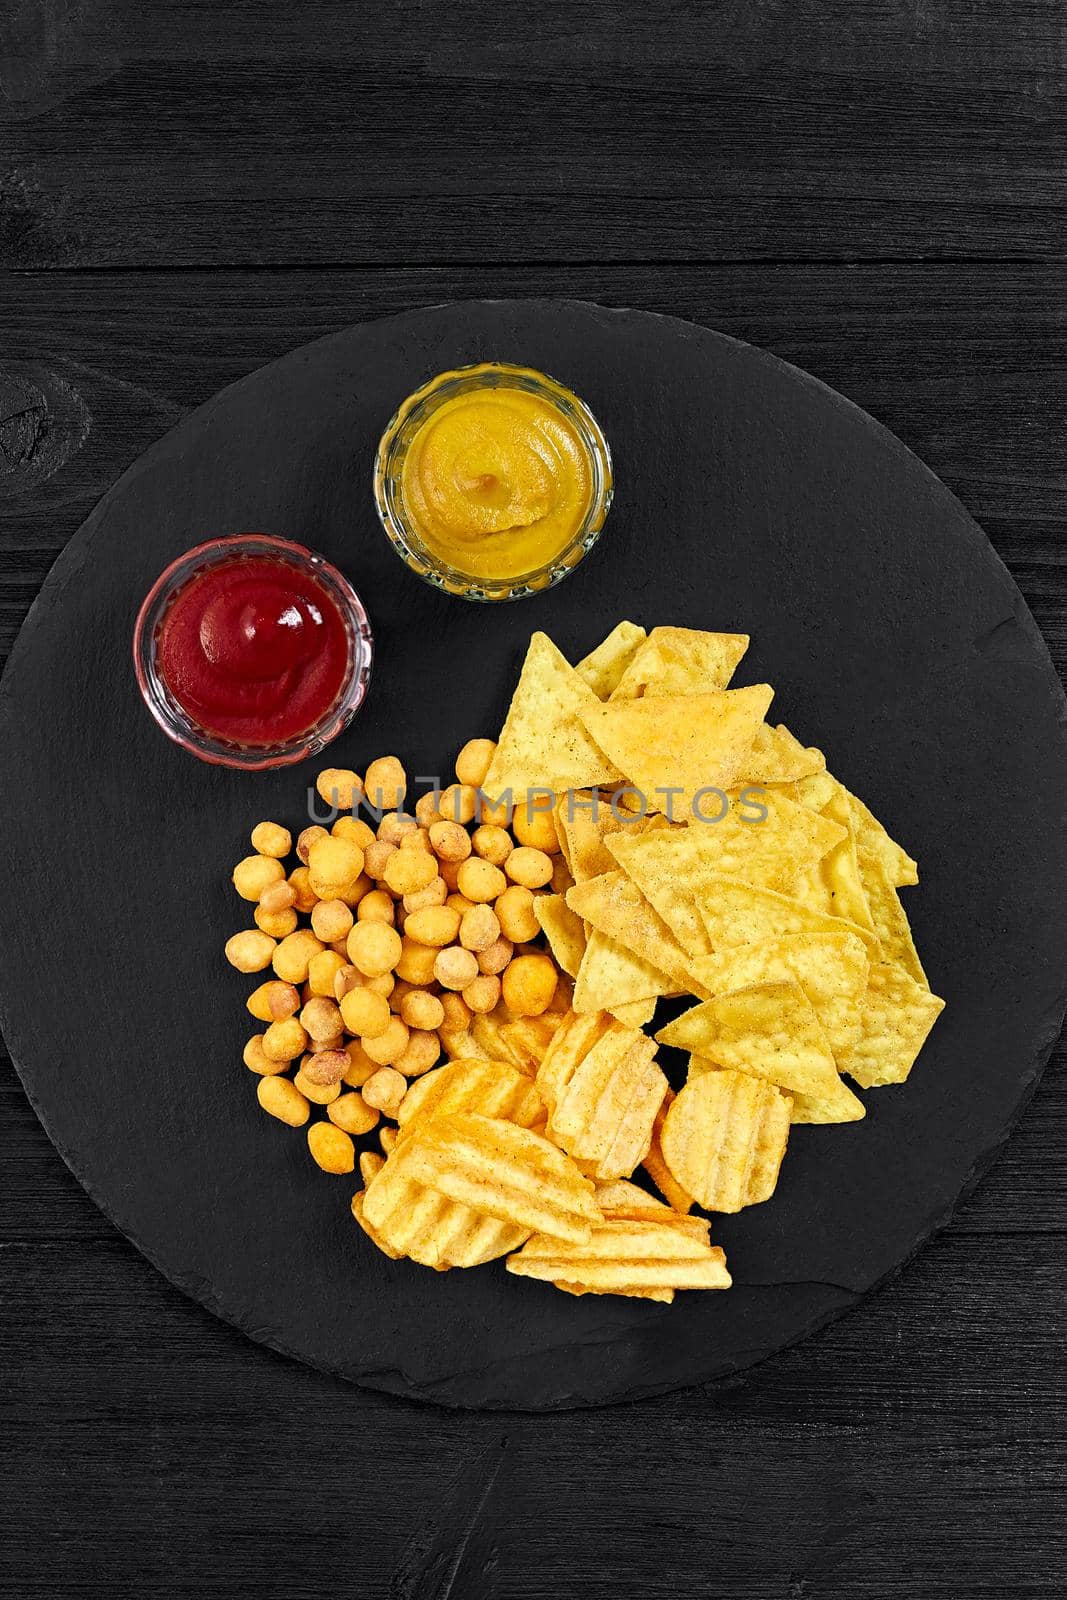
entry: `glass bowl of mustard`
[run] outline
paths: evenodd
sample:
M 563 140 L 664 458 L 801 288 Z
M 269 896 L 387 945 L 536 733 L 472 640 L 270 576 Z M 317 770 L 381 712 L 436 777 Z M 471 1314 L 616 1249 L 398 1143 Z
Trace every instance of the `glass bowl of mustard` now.
M 566 578 L 594 545 L 605 522 L 613 494 L 612 458 L 604 433 L 584 401 L 556 380 L 531 368 L 501 363 L 481 363 L 439 374 L 406 399 L 387 426 L 379 444 L 374 469 L 374 493 L 379 518 L 396 551 L 414 573 L 442 591 L 473 601 L 513 600 L 542 591 Z

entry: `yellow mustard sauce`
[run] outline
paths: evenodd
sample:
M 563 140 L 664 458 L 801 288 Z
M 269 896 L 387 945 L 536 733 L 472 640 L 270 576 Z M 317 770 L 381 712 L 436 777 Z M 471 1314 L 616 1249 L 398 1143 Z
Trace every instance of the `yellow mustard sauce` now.
M 589 512 L 594 490 L 593 468 L 587 444 L 575 423 L 545 396 L 517 387 L 494 385 L 458 393 L 434 410 L 413 435 L 402 464 L 400 487 L 404 513 L 431 555 L 460 571 L 482 579 L 517 578 L 551 562 L 568 548 Z

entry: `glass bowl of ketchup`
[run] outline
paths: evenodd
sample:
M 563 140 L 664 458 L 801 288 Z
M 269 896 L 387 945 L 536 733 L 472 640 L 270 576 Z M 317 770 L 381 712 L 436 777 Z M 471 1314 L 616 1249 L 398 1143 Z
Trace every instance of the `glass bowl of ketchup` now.
M 210 540 L 186 552 L 165 569 L 144 599 L 134 628 L 133 653 L 138 685 L 151 714 L 167 736 L 204 761 L 255 771 L 290 764 L 316 754 L 349 724 L 365 697 L 372 661 L 372 636 L 365 608 L 352 586 L 328 561 L 297 543 L 269 535 L 245 533 Z

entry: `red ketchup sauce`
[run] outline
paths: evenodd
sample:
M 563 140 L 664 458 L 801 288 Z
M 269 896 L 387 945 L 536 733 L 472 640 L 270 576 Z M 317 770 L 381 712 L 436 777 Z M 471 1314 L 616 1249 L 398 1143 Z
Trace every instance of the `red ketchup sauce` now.
M 245 745 L 276 745 L 296 737 L 319 721 L 338 698 L 349 669 L 349 640 L 344 620 L 333 598 L 313 576 L 280 558 L 242 556 L 205 568 L 178 591 L 162 619 L 157 639 L 157 666 L 167 688 L 192 720 L 214 736 Z

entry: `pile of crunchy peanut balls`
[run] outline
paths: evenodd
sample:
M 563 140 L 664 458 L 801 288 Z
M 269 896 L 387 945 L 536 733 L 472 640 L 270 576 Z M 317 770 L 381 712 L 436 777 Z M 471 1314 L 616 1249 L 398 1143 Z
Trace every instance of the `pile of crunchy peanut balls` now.
M 543 948 L 533 900 L 540 892 L 564 892 L 571 879 L 562 858 L 549 798 L 539 805 L 491 806 L 479 791 L 496 747 L 490 739 L 466 743 L 456 762 L 456 784 L 424 794 L 406 814 L 407 774 L 395 755 L 373 760 L 362 779 L 351 769 L 325 769 L 316 780 L 317 793 L 339 814 L 331 827 L 310 825 L 295 839 L 298 864 L 287 872 L 285 860 L 294 848 L 291 832 L 275 822 L 260 822 L 251 832 L 253 850 L 232 872 L 237 894 L 254 905 L 255 928 L 236 933 L 225 944 L 226 958 L 241 973 L 274 972 L 247 1000 L 248 1011 L 263 1027 L 244 1046 L 244 1064 L 259 1077 L 258 1100 L 265 1112 L 294 1127 L 308 1126 L 308 1148 L 321 1169 L 338 1175 L 355 1170 L 355 1140 L 397 1114 L 410 1082 L 448 1058 L 488 1054 L 478 1043 L 478 1019 L 544 1018 L 546 1041 L 570 1003 L 572 987 Z M 380 1154 L 365 1149 L 359 1160 L 366 1181 L 382 1162 Z M 395 1141 L 395 1127 L 381 1126 L 380 1143 L 387 1154 Z M 324 1109 L 324 1118 L 311 1122 L 313 1105 Z

